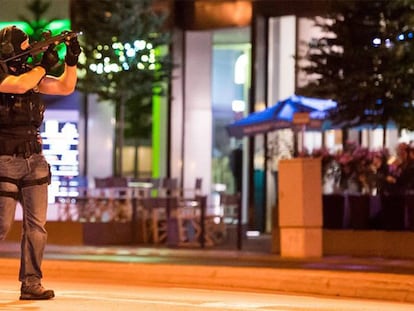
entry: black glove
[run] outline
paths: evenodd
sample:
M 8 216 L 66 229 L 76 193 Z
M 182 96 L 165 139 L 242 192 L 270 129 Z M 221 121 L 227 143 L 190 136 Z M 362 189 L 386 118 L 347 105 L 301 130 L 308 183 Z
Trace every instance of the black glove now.
M 68 66 L 73 66 L 77 65 L 79 56 L 81 52 L 81 50 L 77 37 L 73 37 L 70 41 L 66 43 L 66 54 L 65 61 Z
M 59 59 L 57 51 L 53 48 L 55 48 L 55 44 L 51 44 L 48 48 L 43 54 L 40 64 L 46 71 L 47 72 L 58 64 Z

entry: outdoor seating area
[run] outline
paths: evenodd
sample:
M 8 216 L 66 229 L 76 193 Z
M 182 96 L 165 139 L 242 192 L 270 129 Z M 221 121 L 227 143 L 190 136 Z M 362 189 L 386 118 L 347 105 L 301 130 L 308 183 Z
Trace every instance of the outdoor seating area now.
M 95 178 L 93 188 L 71 180 L 62 184 L 62 194 L 56 197 L 55 203 L 58 213 L 58 221 L 80 222 L 87 223 L 120 223 L 131 224 L 135 231 L 134 236 L 138 238 L 139 242 L 158 245 L 163 244 L 182 246 L 212 246 L 224 243 L 228 235 L 228 229 L 238 222 L 238 217 L 235 211 L 241 208 L 240 196 L 222 193 L 219 205 L 210 205 L 207 201 L 207 197 L 202 194 L 202 178 L 196 178 L 193 188 L 183 188 L 178 185 L 178 180 L 174 178 L 144 179 L 135 179 L 123 177 L 110 177 L 106 178 Z M 228 200 L 233 197 L 239 200 Z

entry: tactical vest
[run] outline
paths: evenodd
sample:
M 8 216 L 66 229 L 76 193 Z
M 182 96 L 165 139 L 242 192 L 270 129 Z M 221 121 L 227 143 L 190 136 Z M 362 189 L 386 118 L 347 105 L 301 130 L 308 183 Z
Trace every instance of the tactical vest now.
M 42 149 L 39 129 L 42 124 L 44 116 L 45 106 L 38 93 L 31 90 L 23 94 L 0 93 L 0 155 L 12 155 L 28 157 L 35 153 L 40 153 Z M 18 64 L 14 64 L 15 68 L 14 73 L 8 73 L 16 75 L 23 74 L 32 68 L 26 63 Z
M 16 127 L 22 128 L 27 126 L 30 129 L 34 128 L 39 128 L 43 122 L 45 107 L 44 103 L 40 99 L 39 94 L 29 90 L 26 94 L 8 94 L 4 93 L 0 95 L 0 128 L 4 129 Z

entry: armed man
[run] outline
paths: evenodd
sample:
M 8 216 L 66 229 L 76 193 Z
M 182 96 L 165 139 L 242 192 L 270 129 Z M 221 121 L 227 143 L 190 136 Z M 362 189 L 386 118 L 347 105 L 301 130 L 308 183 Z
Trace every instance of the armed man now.
M 71 36 L 61 41 L 66 43 L 65 69 L 59 77 L 49 75 L 51 69 L 57 65 L 59 60 L 55 47 L 56 42 L 45 47 L 39 64 L 29 63 L 31 48 L 27 34 L 15 26 L 9 26 L 0 30 L 0 81 L 0 239 L 4 240 L 14 220 L 16 205 L 19 201 L 23 212 L 19 280 L 21 284 L 20 300 L 52 299 L 55 291 L 42 287 L 42 272 L 41 265 L 47 238 L 47 233 L 45 229 L 48 201 L 48 184 L 50 180 L 50 171 L 49 166 L 42 152 L 42 144 L 39 130 L 42 123 L 45 107 L 40 98 L 40 94 L 61 95 L 68 95 L 74 91 L 77 80 L 77 64 L 81 50 L 76 36 Z

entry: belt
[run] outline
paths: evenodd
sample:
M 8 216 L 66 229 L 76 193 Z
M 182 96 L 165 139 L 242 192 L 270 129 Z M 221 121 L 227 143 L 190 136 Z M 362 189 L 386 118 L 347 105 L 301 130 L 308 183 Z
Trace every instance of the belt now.
M 23 158 L 29 158 L 31 155 L 36 154 L 40 154 L 42 151 L 42 147 L 40 143 L 32 141 L 25 141 L 27 142 L 19 143 L 13 146 L 13 142 L 6 142 L 8 143 L 3 142 L 3 148 L 0 148 L 0 155 L 8 155 Z
M 27 152 L 23 153 L 17 153 L 11 154 L 11 156 L 21 158 L 27 159 L 28 158 L 34 154 L 40 154 L 40 152 Z

